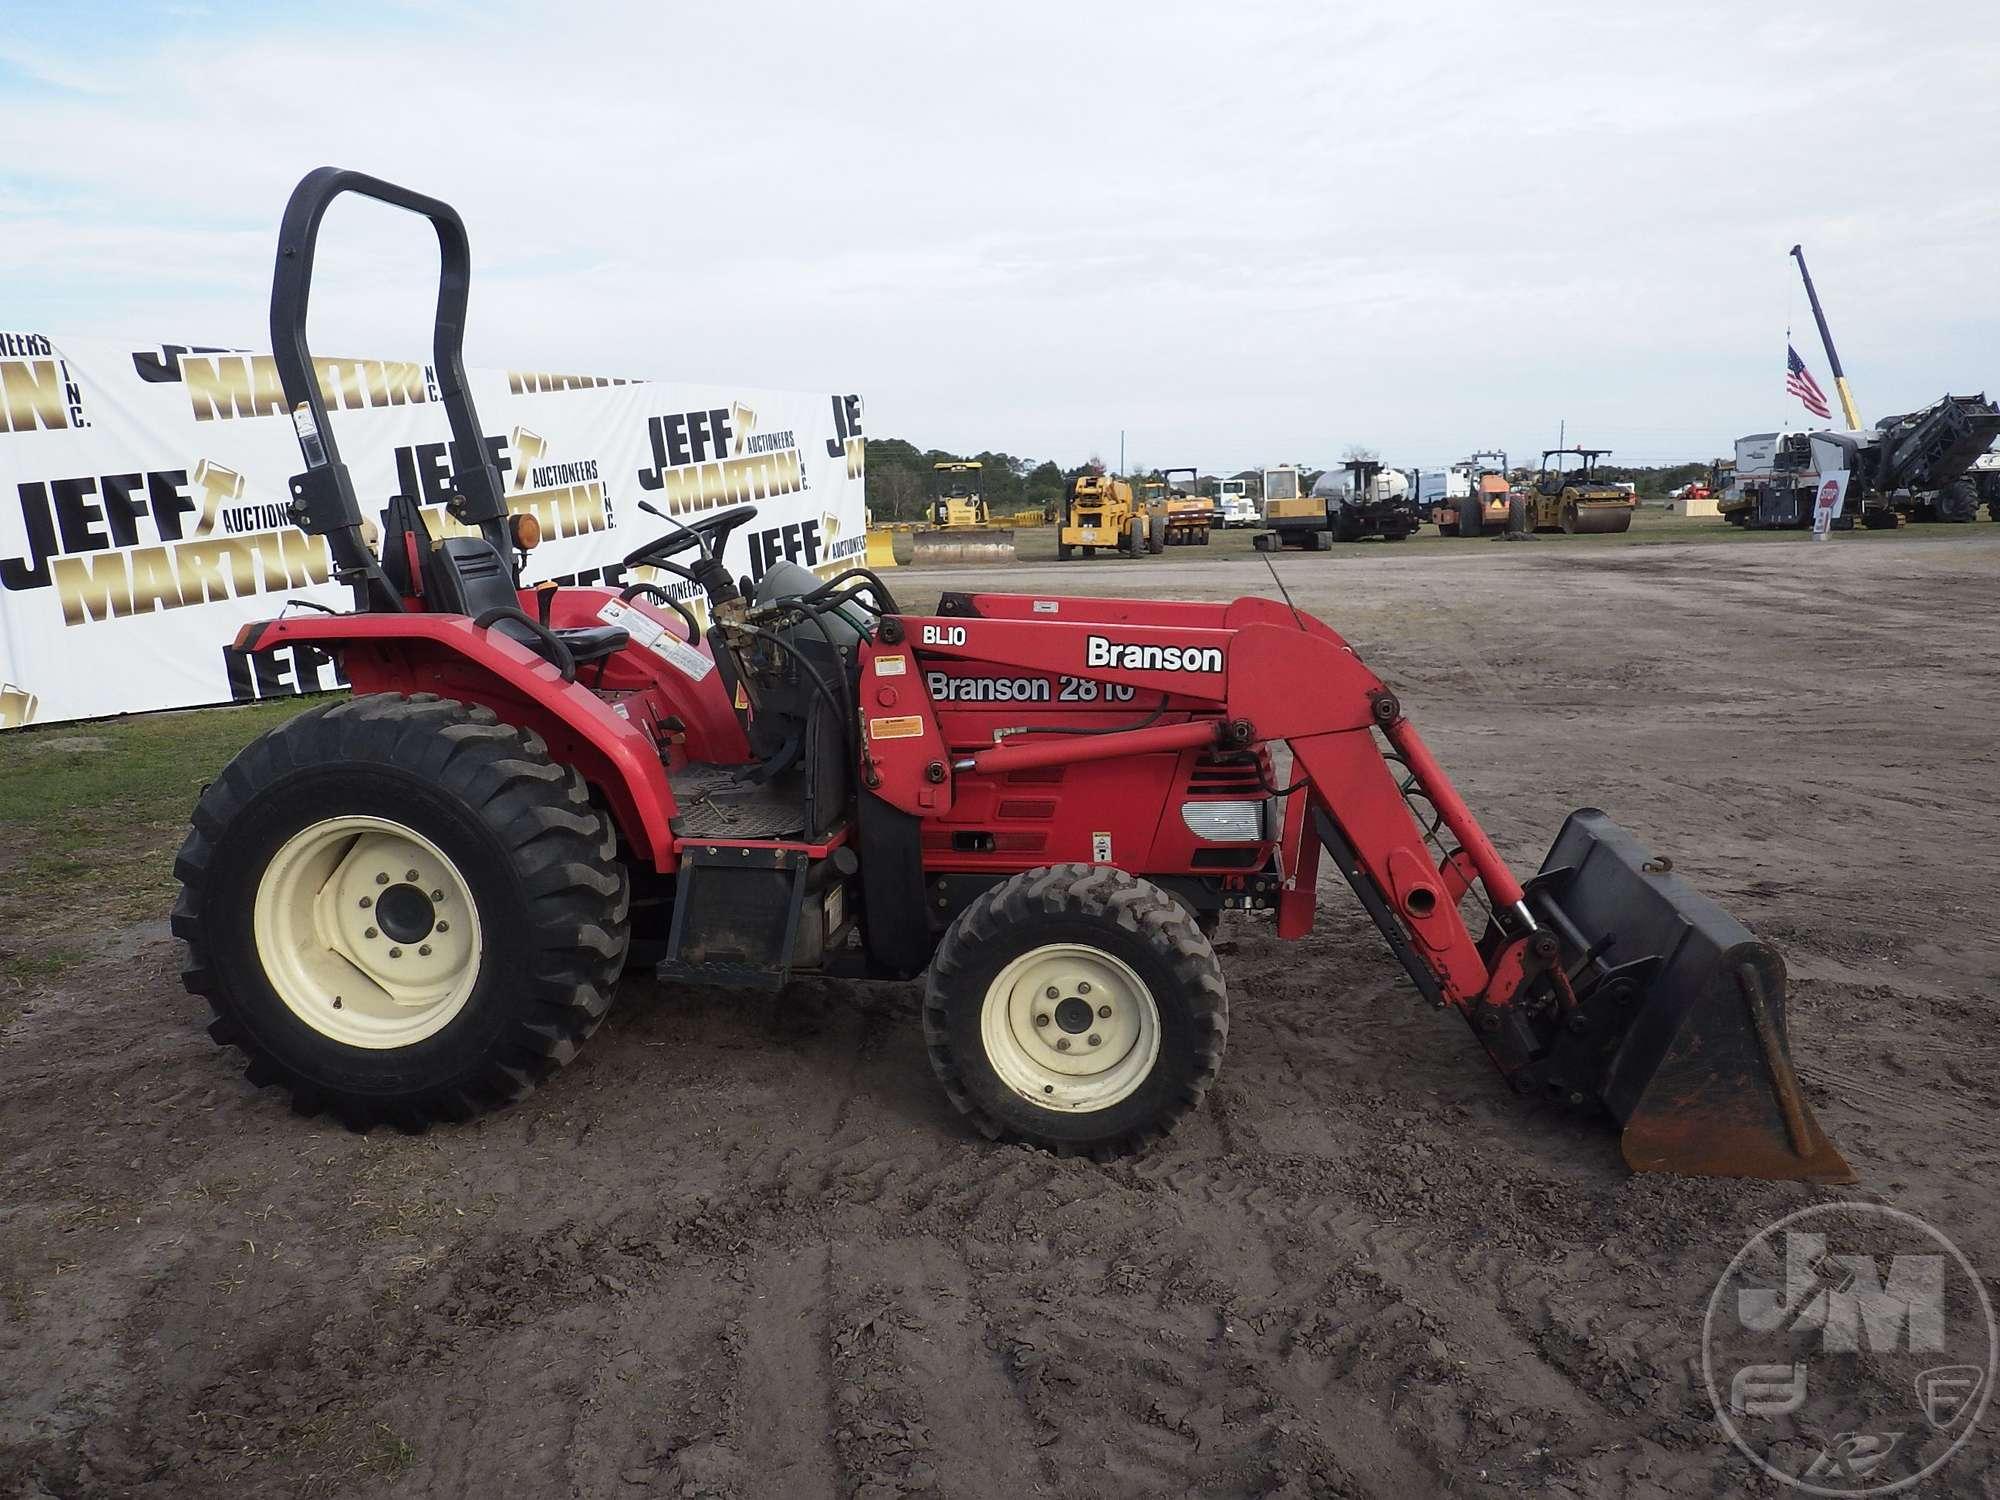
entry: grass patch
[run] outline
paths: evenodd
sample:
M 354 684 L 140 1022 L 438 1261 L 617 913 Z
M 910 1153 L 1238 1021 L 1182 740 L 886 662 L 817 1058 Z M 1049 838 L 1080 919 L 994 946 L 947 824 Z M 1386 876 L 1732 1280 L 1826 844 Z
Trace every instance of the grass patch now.
M 359 1466 L 364 1472 L 383 1478 L 394 1478 L 409 1468 L 416 1458 L 416 1449 L 409 1440 L 396 1433 L 385 1424 L 378 1424 L 369 1447 Z
M 83 960 L 84 954 L 75 948 L 57 945 L 31 952 L 9 953 L 0 958 L 0 979 L 25 982 L 57 977 Z
M 82 726 L 59 725 L 0 734 L 0 933 L 9 934 L 8 952 L 0 956 L 0 977 L 18 984 L 53 977 L 84 957 L 78 942 L 142 920 L 164 918 L 173 901 L 172 861 L 200 789 L 249 740 L 302 711 L 312 700 L 297 699 L 208 710 L 153 714 Z

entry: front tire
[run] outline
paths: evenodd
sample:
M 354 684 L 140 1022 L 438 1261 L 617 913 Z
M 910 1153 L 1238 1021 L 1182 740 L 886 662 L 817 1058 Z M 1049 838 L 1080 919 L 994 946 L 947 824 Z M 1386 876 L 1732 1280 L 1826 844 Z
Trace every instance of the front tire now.
M 311 710 L 251 742 L 203 792 L 174 868 L 182 886 L 171 926 L 188 947 L 182 981 L 215 1010 L 210 1036 L 247 1054 L 251 1082 L 286 1087 L 300 1113 L 330 1110 L 355 1129 L 387 1122 L 410 1129 L 518 1100 L 574 1056 L 605 1014 L 628 948 L 628 889 L 612 826 L 573 771 L 552 763 L 539 736 L 499 722 L 492 711 L 426 695 L 372 694 Z
M 1217 1075 L 1227 1035 L 1227 993 L 1213 949 L 1185 908 L 1164 890 L 1114 867 L 1068 864 L 1026 871 L 995 886 L 962 911 L 946 933 L 930 969 L 923 1011 L 931 1065 L 957 1108 L 987 1137 L 1018 1139 L 1063 1154 L 1087 1153 L 1100 1159 L 1146 1147 L 1167 1134 L 1200 1100 Z

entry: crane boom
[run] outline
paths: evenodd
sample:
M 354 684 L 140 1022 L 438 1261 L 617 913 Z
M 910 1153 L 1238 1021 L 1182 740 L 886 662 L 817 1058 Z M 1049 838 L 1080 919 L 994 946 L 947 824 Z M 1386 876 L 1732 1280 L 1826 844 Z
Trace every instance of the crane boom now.
M 1841 404 L 1844 418 L 1850 430 L 1858 430 L 1862 424 L 1830 332 L 1800 245 L 1795 244 L 1789 253 L 1797 259 L 1805 287 L 1829 363 Z

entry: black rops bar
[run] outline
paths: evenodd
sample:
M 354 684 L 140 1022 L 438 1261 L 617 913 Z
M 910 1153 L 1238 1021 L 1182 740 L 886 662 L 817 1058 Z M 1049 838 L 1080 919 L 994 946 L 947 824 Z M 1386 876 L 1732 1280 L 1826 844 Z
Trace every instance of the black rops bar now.
M 452 435 L 454 516 L 479 530 L 502 557 L 507 556 L 506 507 L 498 469 L 489 459 L 462 363 L 470 274 L 469 241 L 461 218 L 449 204 L 365 174 L 326 166 L 308 174 L 293 191 L 283 215 L 270 304 L 270 327 L 275 364 L 295 422 L 307 469 L 291 479 L 294 515 L 305 532 L 328 536 L 338 578 L 355 589 L 357 610 L 401 611 L 403 604 L 361 534 L 362 518 L 353 485 L 334 438 L 307 339 L 306 326 L 318 231 L 326 209 L 342 193 L 352 192 L 426 217 L 437 235 L 440 253 L 439 288 L 433 336 L 433 367 Z

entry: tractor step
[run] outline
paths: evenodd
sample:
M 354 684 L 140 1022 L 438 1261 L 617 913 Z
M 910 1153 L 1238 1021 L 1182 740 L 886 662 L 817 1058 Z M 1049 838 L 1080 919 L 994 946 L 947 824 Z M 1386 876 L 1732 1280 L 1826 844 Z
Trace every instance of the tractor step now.
M 666 956 L 657 969 L 660 978 L 736 988 L 778 989 L 788 982 L 812 860 L 800 850 L 726 845 L 684 848 L 677 879 L 675 903 Z

